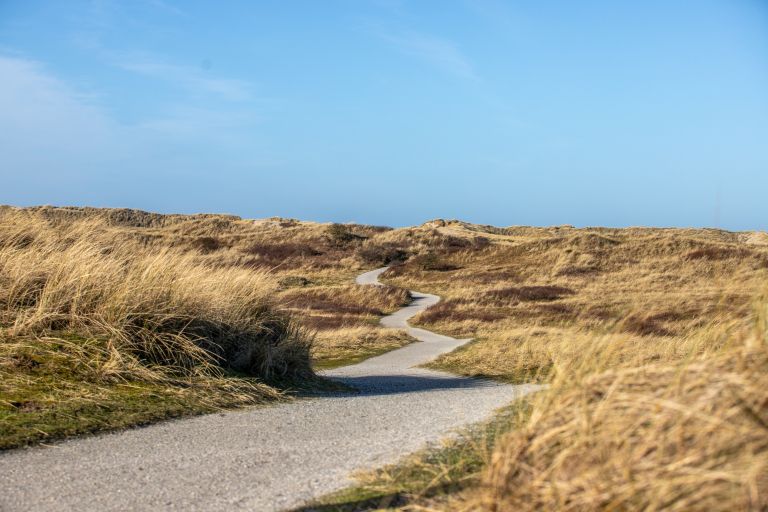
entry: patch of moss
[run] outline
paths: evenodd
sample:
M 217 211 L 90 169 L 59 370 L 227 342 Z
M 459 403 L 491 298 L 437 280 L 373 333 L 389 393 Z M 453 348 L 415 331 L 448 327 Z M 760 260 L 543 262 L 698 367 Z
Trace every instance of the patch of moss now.
M 167 370 L 137 366 L 121 368 L 109 355 L 108 343 L 103 340 L 83 338 L 71 333 L 60 333 L 56 338 L 34 339 L 0 337 L 0 450 L 77 435 L 141 425 L 166 419 L 204 413 L 226 408 L 264 403 L 284 398 L 285 394 L 254 378 L 232 375 L 209 375 L 175 376 Z M 134 362 L 122 362 L 128 366 Z

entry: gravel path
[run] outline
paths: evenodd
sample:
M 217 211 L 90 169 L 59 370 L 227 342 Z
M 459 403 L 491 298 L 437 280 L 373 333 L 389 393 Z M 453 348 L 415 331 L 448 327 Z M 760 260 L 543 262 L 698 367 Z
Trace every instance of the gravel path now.
M 183 510 L 219 511 L 228 510 L 271 511 L 295 507 L 308 500 L 349 485 L 351 472 L 389 463 L 449 434 L 458 427 L 487 418 L 493 411 L 533 388 L 459 377 L 414 367 L 467 342 L 406 326 L 407 319 L 440 300 L 437 296 L 413 292 L 414 303 L 381 320 L 385 326 L 406 328 L 410 334 L 421 341 L 355 365 L 325 372 L 327 376 L 359 388 L 359 393 L 340 394 L 270 406 L 209 415 L 62 442 L 50 447 L 37 447 L 0 453 L 0 511 L 34 511 Z M 357 277 L 358 284 L 375 285 L 382 268 Z

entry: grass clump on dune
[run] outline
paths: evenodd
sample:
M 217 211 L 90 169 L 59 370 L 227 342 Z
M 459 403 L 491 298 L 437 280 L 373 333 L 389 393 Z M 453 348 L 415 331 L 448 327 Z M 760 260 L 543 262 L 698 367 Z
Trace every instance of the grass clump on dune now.
M 765 510 L 768 506 L 768 337 L 766 300 L 762 295 L 768 275 L 768 248 L 756 234 L 706 230 L 649 229 L 493 228 L 449 223 L 436 229 L 458 236 L 463 230 L 486 233 L 493 243 L 483 249 L 444 251 L 427 268 L 414 258 L 384 274 L 384 281 L 442 295 L 446 300 L 415 317 L 415 323 L 457 336 L 475 336 L 475 341 L 441 357 L 429 366 L 474 376 L 488 376 L 514 382 L 541 382 L 548 386 L 527 399 L 527 417 L 516 417 L 505 435 L 491 443 L 492 457 L 478 459 L 472 452 L 459 455 L 449 447 L 375 478 L 317 510 L 369 510 L 506 512 L 524 510 Z M 452 474 L 467 477 L 468 486 L 435 488 L 435 483 Z M 461 470 L 471 460 L 488 467 Z M 417 475 L 424 473 L 436 475 L 426 482 Z
M 404 346 L 414 341 L 404 330 L 384 328 L 376 326 L 356 326 L 352 327 L 342 327 L 332 330 L 326 330 L 318 331 L 312 349 L 312 354 L 315 368 L 326 369 L 359 363 L 364 360 Z
M 768 328 L 766 305 L 755 316 L 752 327 L 734 331 L 717 325 L 702 333 L 700 347 L 710 348 L 687 357 L 655 363 L 632 364 L 634 348 L 614 339 L 597 340 L 592 348 L 556 366 L 550 389 L 536 397 L 529 422 L 500 442 L 483 483 L 474 497 L 472 509 L 497 512 L 525 510 L 764 510 L 768 505 Z
M 705 510 L 710 511 L 765 510 L 768 505 L 768 313 L 768 303 L 763 302 L 752 316 L 739 322 L 713 322 L 673 351 L 652 344 L 641 351 L 633 338 L 620 332 L 584 339 L 564 341 L 561 352 L 543 378 L 549 386 L 516 402 L 488 423 L 477 426 L 437 446 L 379 470 L 361 475 L 358 485 L 327 497 L 301 510 L 309 512 L 355 512 L 372 510 L 494 512 L 553 510 L 574 511 L 613 510 Z
M 265 383 L 276 379 L 297 380 L 311 378 L 309 336 L 289 317 L 280 311 L 272 299 L 278 284 L 268 273 L 241 268 L 211 268 L 190 255 L 168 249 L 150 250 L 133 241 L 116 237 L 103 222 L 91 220 L 61 223 L 24 211 L 4 211 L 0 216 L 0 409 L 1 445 L 5 447 L 69 434 L 140 423 L 164 417 L 275 399 L 281 394 Z

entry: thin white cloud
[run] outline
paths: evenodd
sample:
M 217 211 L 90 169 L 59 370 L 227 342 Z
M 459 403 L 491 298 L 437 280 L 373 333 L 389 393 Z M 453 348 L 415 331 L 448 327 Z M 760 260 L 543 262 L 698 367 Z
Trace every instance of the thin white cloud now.
M 197 141 L 207 147 L 214 146 L 221 148 L 231 148 L 235 150 L 239 147 L 247 147 L 253 143 L 252 130 L 260 120 L 257 116 L 249 112 L 226 110 L 218 110 L 180 105 L 168 109 L 163 116 L 146 120 L 132 126 L 132 130 L 140 136 L 172 142 Z
M 148 0 L 147 3 L 152 6 L 163 11 L 176 15 L 183 15 L 184 11 L 175 5 L 169 2 L 162 0 Z
M 204 154 L 212 158 L 218 155 L 226 155 L 233 160 L 252 162 L 261 158 L 253 153 L 253 129 L 260 120 L 251 110 L 240 108 L 200 108 L 182 104 L 170 105 L 159 114 L 143 118 L 129 124 L 117 121 L 91 94 L 84 94 L 49 72 L 42 64 L 24 58 L 0 55 L 0 137 L 0 152 L 3 156 L 0 178 L 51 180 L 65 171 L 74 176 L 101 176 L 117 172 L 129 165 L 137 174 L 142 169 L 156 169 L 159 161 L 171 155 L 187 155 L 189 149 L 204 149 Z
M 190 66 L 183 66 L 169 63 L 155 57 L 147 55 L 111 55 L 109 61 L 114 65 L 124 70 L 170 82 L 184 88 L 193 93 L 209 93 L 229 101 L 246 101 L 253 98 L 250 84 L 241 80 L 209 76 L 205 70 Z
M 449 40 L 432 35 L 423 33 L 410 32 L 396 35 L 383 35 L 384 39 L 394 45 L 403 52 L 418 58 L 442 71 L 464 79 L 475 80 L 480 79 L 471 62 L 455 44 Z
M 89 97 L 78 92 L 62 81 L 45 72 L 41 64 L 28 59 L 0 56 L 0 108 L 0 147 L 6 156 L 11 153 L 32 158 L 49 154 L 76 153 L 88 146 L 103 147 L 109 143 L 108 133 L 113 129 L 113 122 L 96 105 L 89 102 Z

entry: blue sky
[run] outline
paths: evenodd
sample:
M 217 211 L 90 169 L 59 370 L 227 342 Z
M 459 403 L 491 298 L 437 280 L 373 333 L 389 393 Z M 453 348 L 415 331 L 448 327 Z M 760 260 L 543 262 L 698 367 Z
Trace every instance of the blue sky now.
M 739 230 L 768 229 L 768 4 L 765 0 L 533 1 L 365 0 L 201 2 L 188 0 L 72 1 L 0 0 L 0 203 L 131 207 L 164 212 L 228 212 L 246 217 L 283 216 L 315 220 L 407 225 L 438 217 L 501 225 L 708 226 Z

